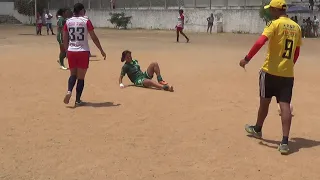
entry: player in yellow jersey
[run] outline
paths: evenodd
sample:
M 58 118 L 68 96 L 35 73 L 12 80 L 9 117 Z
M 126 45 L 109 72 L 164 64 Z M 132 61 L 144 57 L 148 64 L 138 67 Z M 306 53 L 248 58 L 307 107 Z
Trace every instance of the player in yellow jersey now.
M 262 138 L 262 126 L 268 114 L 269 105 L 273 96 L 275 96 L 281 109 L 281 118 L 282 122 L 283 138 L 278 148 L 279 151 L 283 154 L 288 154 L 289 152 L 288 140 L 291 124 L 292 116 L 290 106 L 294 81 L 294 66 L 299 56 L 302 35 L 300 26 L 289 18 L 286 14 L 287 5 L 285 0 L 271 0 L 270 4 L 264 7 L 269 10 L 271 15 L 273 16 L 274 20 L 269 23 L 265 28 L 262 34 L 245 58 L 240 61 L 240 66 L 244 68 L 265 43 L 269 40 L 268 52 L 264 63 L 261 69 L 259 81 L 260 91 L 260 105 L 256 124 L 252 126 L 247 124 L 244 129 L 251 135 L 257 138 Z

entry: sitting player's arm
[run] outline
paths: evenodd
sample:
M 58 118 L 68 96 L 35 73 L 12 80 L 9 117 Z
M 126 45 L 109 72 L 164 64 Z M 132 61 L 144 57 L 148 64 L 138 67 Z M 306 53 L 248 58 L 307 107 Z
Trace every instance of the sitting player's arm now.
M 124 75 L 125 77 L 126 72 L 126 68 L 123 66 L 121 70 L 120 77 L 119 78 L 119 82 L 120 88 L 123 88 L 124 86 L 122 82 Z
M 256 54 L 268 40 L 269 39 L 273 36 L 275 28 L 271 21 L 265 28 L 262 34 L 253 46 L 249 52 L 245 57 L 245 59 L 248 63 Z
M 64 47 L 66 51 L 68 50 L 69 42 L 69 34 L 67 24 L 65 24 L 63 28 L 63 41 Z

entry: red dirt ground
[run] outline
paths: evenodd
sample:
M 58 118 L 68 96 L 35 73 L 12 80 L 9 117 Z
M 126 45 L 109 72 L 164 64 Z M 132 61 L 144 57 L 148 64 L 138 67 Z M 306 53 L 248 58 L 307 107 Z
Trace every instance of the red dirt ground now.
M 203 34 L 189 34 L 192 43 L 175 43 L 175 33 L 166 31 L 152 31 L 136 30 L 122 31 L 98 29 L 97 33 L 107 54 L 107 60 L 104 62 L 91 41 L 92 53 L 99 56 L 91 61 L 85 84 L 83 100 L 90 102 L 89 106 L 72 109 L 62 103 L 66 91 L 69 72 L 59 69 L 57 62 L 59 48 L 55 36 L 33 36 L 34 28 L 21 26 L 0 26 L 0 51 L 1 55 L 0 78 L 1 85 L 0 144 L 0 180 L 54 179 L 69 180 L 79 179 L 84 180 L 94 179 L 127 180 L 149 179 L 170 180 L 233 180 L 319 180 L 320 148 L 319 93 L 320 62 L 319 39 L 304 39 L 301 56 L 296 67 L 296 77 L 293 102 L 295 116 L 292 123 L 291 144 L 292 154 L 282 157 L 276 148 L 281 138 L 281 122 L 277 112 L 276 103 L 273 101 L 264 129 L 264 140 L 258 140 L 247 137 L 244 128 L 245 123 L 255 123 L 258 105 L 258 73 L 266 52 L 265 47 L 248 66 L 246 72 L 238 66 L 238 62 L 248 52 L 258 35 L 222 34 L 211 35 Z M 118 79 L 121 67 L 120 58 L 121 52 L 126 49 L 130 49 L 134 56 L 145 70 L 150 62 L 157 61 L 160 65 L 164 79 L 175 87 L 175 93 L 132 87 L 119 90 Z M 126 77 L 125 84 L 130 84 Z

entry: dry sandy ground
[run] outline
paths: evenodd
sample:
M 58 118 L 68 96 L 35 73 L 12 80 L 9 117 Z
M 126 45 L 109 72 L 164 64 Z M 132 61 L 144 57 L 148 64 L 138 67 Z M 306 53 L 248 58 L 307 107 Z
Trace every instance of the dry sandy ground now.
M 258 35 L 221 34 L 217 35 L 197 34 L 189 34 L 192 43 L 175 43 L 175 32 L 133 30 L 125 31 L 98 29 L 97 33 L 108 55 L 107 61 L 103 61 L 100 57 L 92 58 L 86 80 L 83 100 L 90 102 L 88 106 L 74 109 L 64 105 L 62 101 L 66 91 L 69 72 L 60 70 L 56 61 L 58 56 L 58 47 L 55 36 L 34 36 L 34 27 L 12 26 L 0 26 L 0 51 L 1 55 L 0 78 L 1 85 L 0 142 L 0 180 L 7 180 L 75 180 L 137 180 L 141 179 L 178 180 L 251 180 L 255 179 L 268 180 L 319 180 L 320 149 L 319 92 L 320 62 L 319 39 L 305 39 L 300 59 L 296 67 L 296 77 L 293 102 L 295 114 L 292 125 L 291 142 L 292 155 L 281 156 L 275 148 L 281 139 L 281 122 L 277 113 L 276 103 L 274 101 L 264 128 L 264 140 L 258 140 L 247 137 L 244 128 L 245 123 L 255 123 L 258 105 L 258 73 L 264 59 L 266 48 L 261 51 L 247 68 L 247 72 L 238 67 L 238 62 L 249 50 Z M 160 65 L 164 79 L 175 87 L 175 93 L 132 87 L 119 90 L 118 79 L 121 67 L 120 56 L 123 49 L 130 49 L 145 70 L 150 62 L 157 61 Z M 92 53 L 99 55 L 91 41 Z M 125 83 L 130 84 L 126 77 Z

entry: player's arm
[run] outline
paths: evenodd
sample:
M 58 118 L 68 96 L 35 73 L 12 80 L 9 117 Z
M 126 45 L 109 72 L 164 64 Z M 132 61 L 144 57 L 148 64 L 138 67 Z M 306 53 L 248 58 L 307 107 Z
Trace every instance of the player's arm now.
M 100 50 L 101 54 L 104 58 L 105 60 L 106 56 L 106 55 L 103 49 L 97 36 L 94 31 L 94 28 L 90 20 L 88 20 L 87 23 L 88 32 L 89 32 L 91 38 L 98 49 Z
M 271 21 L 265 28 L 262 34 L 252 47 L 248 54 L 245 56 L 244 60 L 248 63 L 259 51 L 268 40 L 269 39 L 274 35 L 275 27 L 273 23 Z
M 123 88 L 124 86 L 123 82 L 122 84 L 123 77 L 124 77 L 126 73 L 126 69 L 124 65 L 121 70 L 120 77 L 119 78 L 119 82 L 120 88 Z
M 297 46 L 295 50 L 294 58 L 293 62 L 294 60 L 294 65 L 296 63 L 299 57 L 300 53 L 300 48 L 302 44 L 302 35 L 301 30 L 300 30 L 298 39 Z
M 69 34 L 67 24 L 65 24 L 63 28 L 63 41 L 64 47 L 66 51 L 68 50 L 69 42 Z

